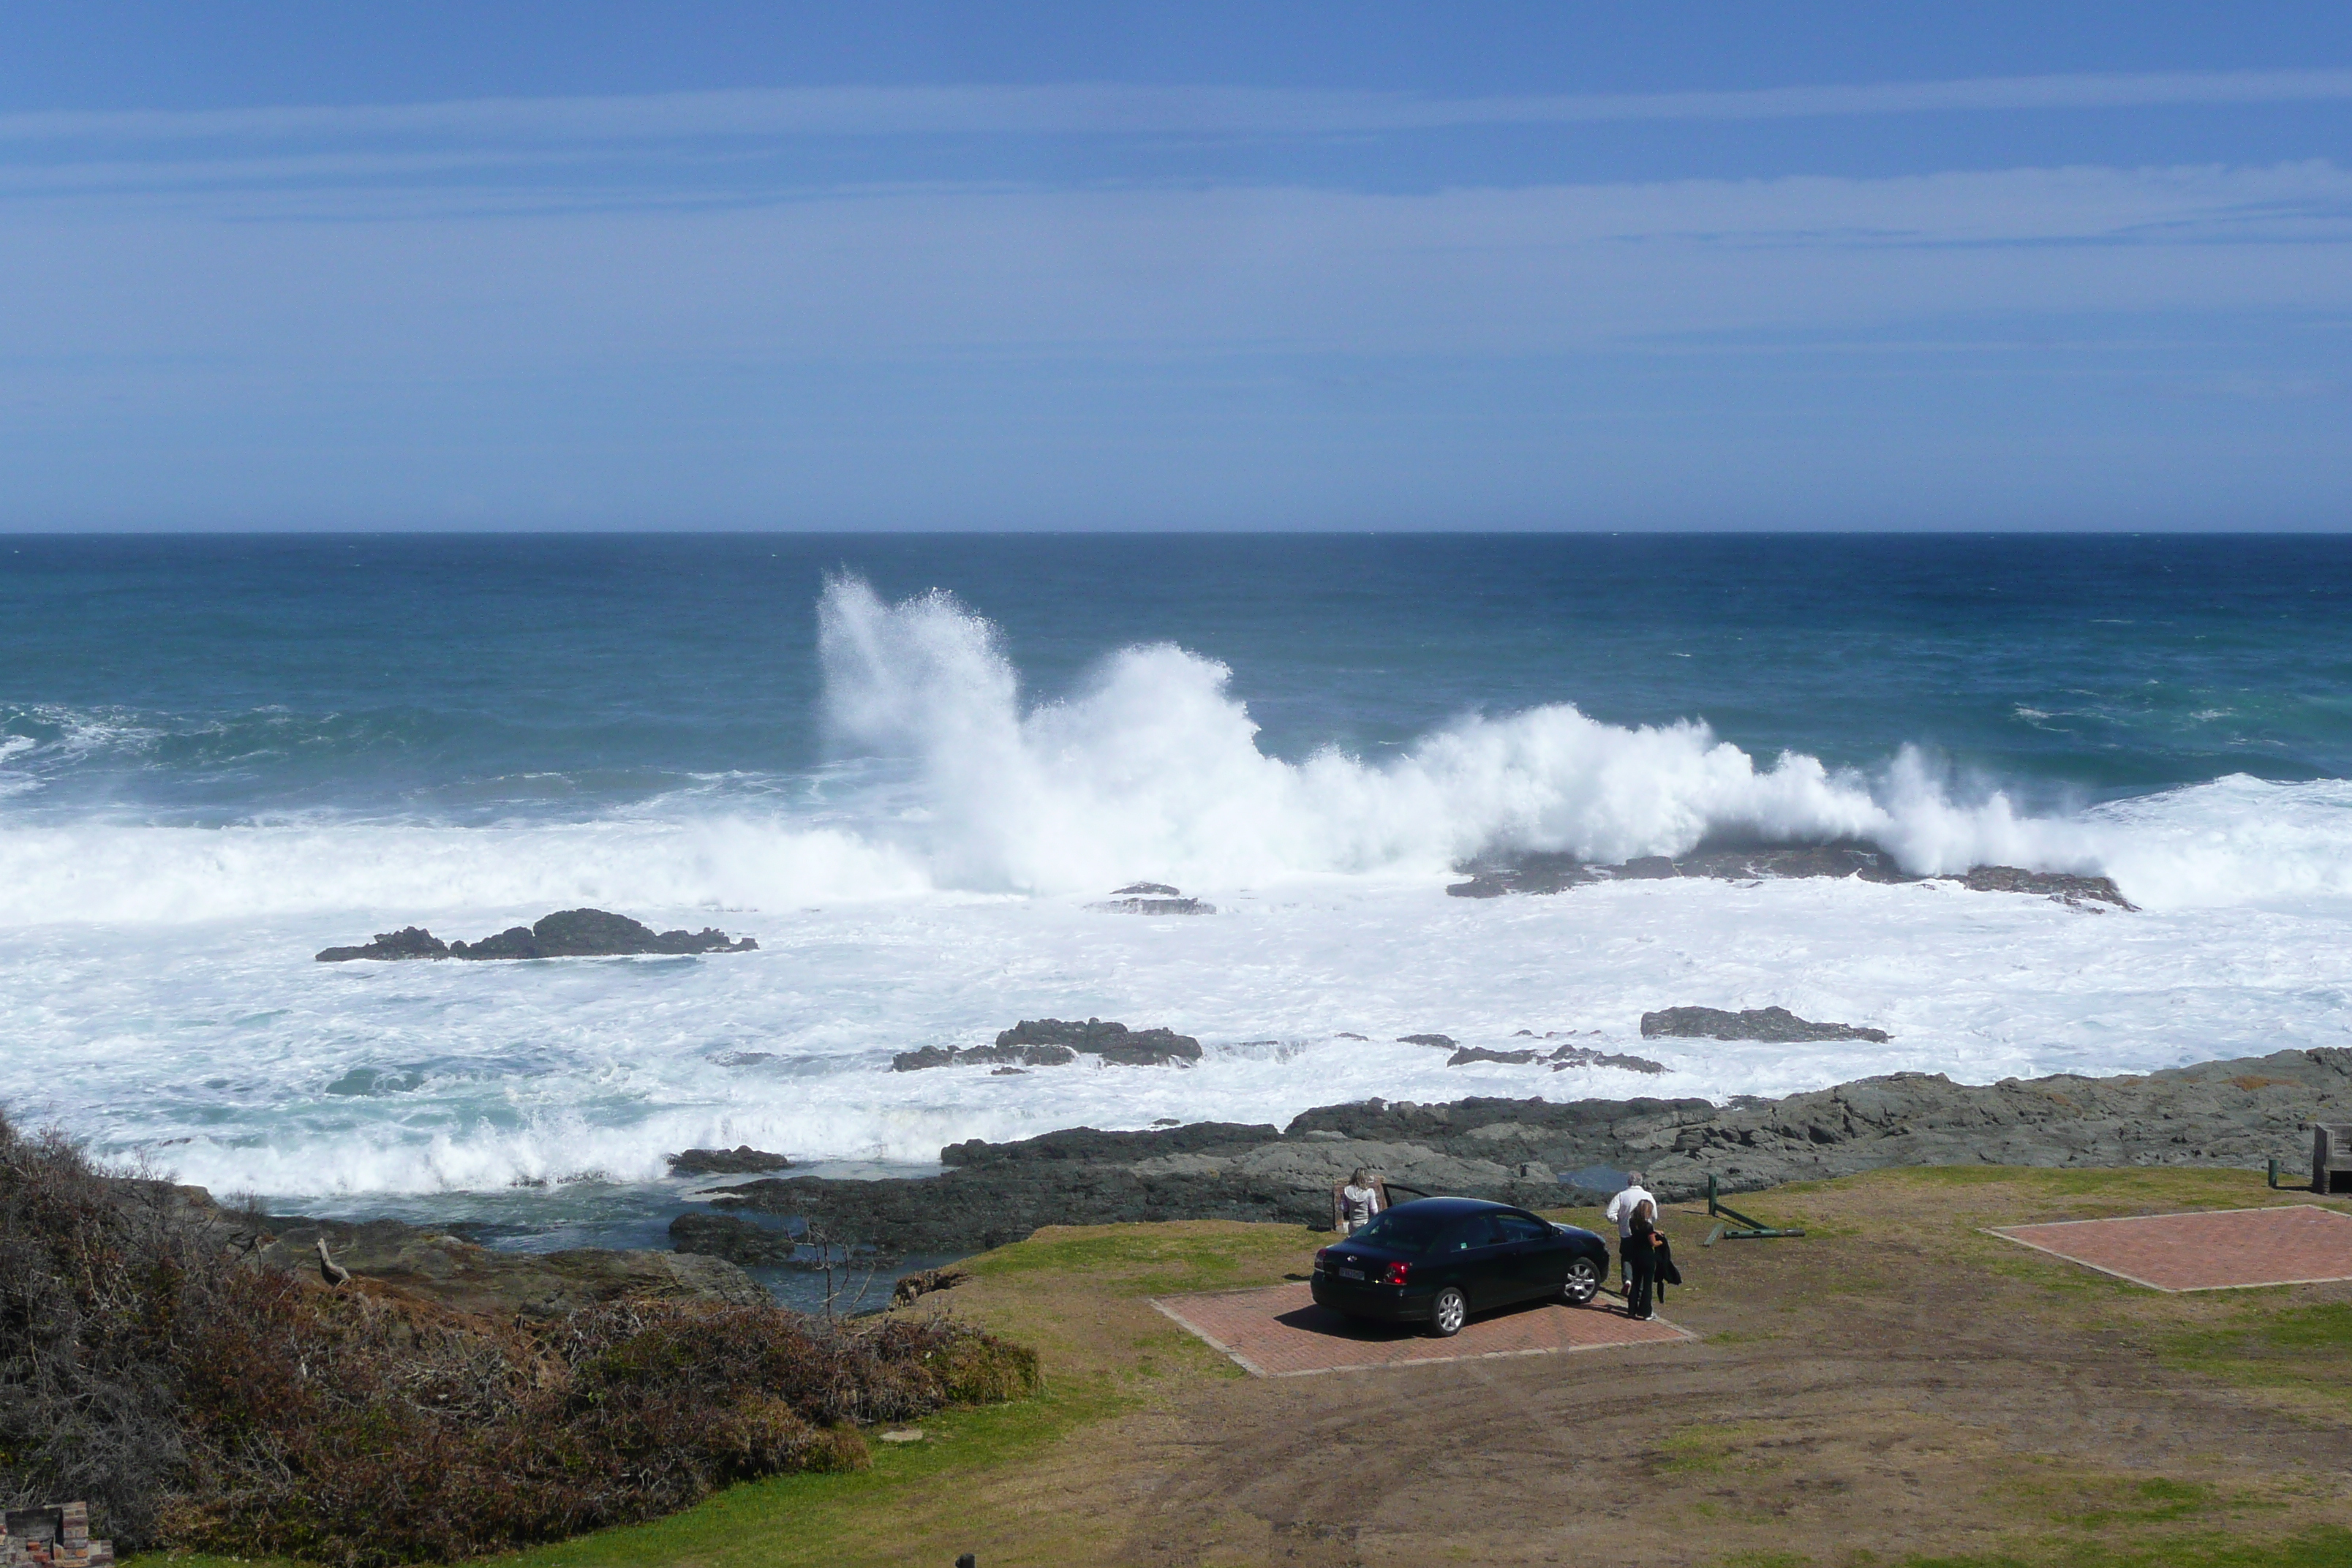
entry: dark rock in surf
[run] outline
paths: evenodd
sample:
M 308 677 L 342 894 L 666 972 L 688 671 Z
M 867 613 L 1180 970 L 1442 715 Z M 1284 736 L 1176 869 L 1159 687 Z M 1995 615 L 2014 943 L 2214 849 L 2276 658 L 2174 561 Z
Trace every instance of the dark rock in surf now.
M 1685 855 L 1640 857 L 1616 866 L 1587 864 L 1570 855 L 1541 851 L 1484 858 L 1459 867 L 1471 879 L 1446 888 L 1450 896 L 1490 899 L 1510 893 L 1545 895 L 1599 882 L 1694 878 L 1739 881 L 1827 878 L 1894 884 L 1929 880 L 1903 871 L 1888 853 L 1869 843 L 1811 846 L 1702 849 Z M 1960 879 L 1969 889 L 2043 895 L 2079 910 L 2101 904 L 2134 910 L 2110 878 L 2034 871 L 2001 866 L 1978 866 Z
M 1470 863 L 1461 868 L 1473 874 L 1470 881 L 1447 888 L 1453 897 L 1495 898 L 1507 893 L 1551 894 L 1598 882 L 1690 878 L 1738 881 L 1815 878 L 1853 878 L 1882 883 L 1915 881 L 1883 851 L 1865 844 L 1696 850 L 1685 855 L 1638 857 L 1618 865 L 1591 865 L 1563 853 L 1530 852 Z
M 1500 1051 L 1480 1046 L 1457 1048 L 1448 1059 L 1447 1066 L 1454 1067 L 1486 1062 L 1511 1065 L 1527 1065 L 1538 1061 L 1540 1053 L 1531 1048 Z
M 2086 900 L 2136 911 L 2137 907 L 2128 902 L 2110 878 L 2032 871 L 2002 866 L 1979 866 L 1972 868 L 1962 881 L 1971 890 L 2040 894 L 2077 908 L 2085 907 Z
M 1667 1070 L 1664 1064 L 1647 1058 L 1623 1054 L 1603 1053 L 1584 1047 L 1564 1046 L 1557 1048 L 1548 1058 L 1554 1072 L 1571 1068 L 1591 1067 L 1606 1068 L 1653 1075 L 1663 1074 Z
M 1172 886 L 1153 882 L 1144 881 L 1130 884 L 1113 890 L 1112 897 L 1148 896 L 1173 898 L 1180 896 L 1181 889 Z
M 688 1214 L 677 1216 L 667 1227 L 674 1253 L 716 1257 L 744 1268 L 778 1267 L 792 1262 L 796 1247 L 795 1239 L 784 1233 L 731 1215 Z
M 1397 1037 L 1397 1042 L 1452 1050 L 1456 1047 L 1456 1043 L 1452 1037 L 1440 1034 L 1418 1034 Z
M 1058 1047 L 1076 1052 L 1099 1056 L 1107 1064 L 1144 1066 L 1186 1064 L 1199 1060 L 1202 1051 L 1198 1040 L 1160 1026 L 1131 1032 L 1124 1024 L 1090 1018 L 1082 1023 L 1048 1018 L 1020 1021 L 1014 1027 L 1001 1032 L 994 1042 L 998 1048 Z
M 748 1145 L 739 1145 L 734 1150 L 694 1148 L 665 1157 L 671 1174 L 687 1175 L 764 1173 L 790 1168 L 791 1161 L 782 1154 L 754 1149 Z
M 758 942 L 748 937 L 733 942 L 713 927 L 696 933 L 679 930 L 658 933 L 631 918 L 592 908 L 552 912 L 529 927 L 517 926 L 475 942 L 443 942 L 420 927 L 378 935 L 365 947 L 331 947 L 316 954 L 318 962 L 344 962 L 355 959 L 404 959 L 452 957 L 469 960 L 514 960 L 584 956 L 678 955 L 755 951 Z
M 754 951 L 758 943 L 748 937 L 733 942 L 714 927 L 690 933 L 680 929 L 660 933 L 628 917 L 591 908 L 554 912 L 528 928 L 515 927 L 475 943 L 452 942 L 449 951 L 452 957 L 478 960 L 545 958 L 583 956 L 677 955 Z
M 1818 1023 L 1802 1019 L 1781 1006 L 1744 1010 L 1737 1014 L 1701 1006 L 1681 1006 L 1643 1014 L 1640 1026 L 1643 1037 L 1676 1037 L 1789 1043 L 1852 1040 L 1888 1043 L 1892 1036 L 1877 1029 L 1838 1023 Z
M 416 959 L 436 959 L 449 956 L 449 945 L 423 928 L 411 926 L 394 932 L 375 934 L 369 943 L 358 946 L 331 946 L 315 954 L 315 962 L 332 963 L 358 960 L 400 961 Z
M 902 1072 L 961 1065 L 1003 1064 L 1018 1068 L 1066 1065 L 1076 1060 L 1076 1052 L 1067 1047 L 1050 1045 L 998 1045 L 970 1047 L 926 1046 L 916 1051 L 896 1054 L 891 1070 Z
M 1470 874 L 1470 880 L 1446 888 L 1449 896 L 1479 899 L 1500 897 L 1507 893 L 1554 894 L 1578 885 L 1606 879 L 1601 869 L 1584 864 L 1572 855 L 1544 852 L 1527 852 L 1505 860 L 1475 862 L 1457 868 Z
M 1211 915 L 1216 912 L 1214 906 L 1196 899 L 1177 897 L 1127 897 L 1097 902 L 1087 906 L 1090 910 L 1101 912 L 1118 912 L 1153 916 L 1187 915 Z

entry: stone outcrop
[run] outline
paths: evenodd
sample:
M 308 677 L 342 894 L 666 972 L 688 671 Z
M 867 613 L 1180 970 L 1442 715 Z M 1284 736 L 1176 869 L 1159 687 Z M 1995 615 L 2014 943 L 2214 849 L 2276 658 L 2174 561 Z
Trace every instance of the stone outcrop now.
M 792 1162 L 782 1154 L 754 1149 L 748 1145 L 740 1145 L 731 1150 L 694 1148 L 665 1157 L 671 1173 L 677 1175 L 764 1173 L 789 1168 Z
M 746 1303 L 769 1301 L 769 1293 L 734 1264 L 714 1257 L 652 1250 L 586 1248 L 546 1253 L 496 1251 L 439 1231 L 387 1219 L 356 1223 L 299 1217 L 272 1217 L 258 1221 L 257 1256 L 288 1270 L 317 1269 L 315 1244 L 325 1237 L 336 1263 L 355 1274 L 404 1289 L 456 1310 L 500 1317 L 554 1318 L 577 1309 L 622 1299 L 698 1299 Z
M 1051 1018 L 1024 1021 L 999 1034 L 992 1045 L 976 1047 L 929 1046 L 893 1056 L 892 1070 L 903 1072 L 959 1066 L 989 1066 L 1000 1074 L 1033 1068 L 1069 1065 L 1081 1054 L 1096 1056 L 1107 1064 L 1129 1066 L 1189 1065 L 1199 1060 L 1202 1053 L 1198 1040 L 1160 1026 L 1131 1031 L 1124 1024 L 1090 1018 L 1082 1023 Z
M 790 1235 L 731 1215 L 686 1214 L 673 1219 L 667 1229 L 675 1252 L 719 1258 L 743 1268 L 777 1267 L 793 1262 L 797 1243 Z
M 1818 1023 L 1801 1018 L 1780 1006 L 1731 1012 L 1701 1006 L 1680 1006 L 1643 1014 L 1640 1029 L 1644 1038 L 1674 1037 L 1790 1043 L 1849 1040 L 1888 1043 L 1893 1037 L 1883 1030 L 1838 1023 Z
M 998 1035 L 995 1044 L 999 1048 L 1055 1047 L 1100 1057 L 1105 1062 L 1119 1065 L 1166 1065 L 1198 1061 L 1202 1054 L 1198 1040 L 1160 1026 L 1130 1032 L 1124 1024 L 1090 1018 L 1082 1023 L 1048 1018 L 1023 1021 Z
M 449 954 L 449 944 L 422 928 L 410 925 L 394 932 L 376 933 L 367 944 L 356 946 L 331 946 L 316 954 L 316 962 L 332 963 L 363 959 L 387 961 L 446 958 Z
M 485 961 L 591 956 L 677 955 L 754 951 L 758 942 L 749 937 L 733 942 L 714 927 L 692 933 L 680 929 L 660 933 L 630 918 L 590 908 L 553 912 L 528 927 L 517 926 L 475 942 L 444 942 L 419 926 L 377 935 L 366 945 L 325 948 L 315 956 L 318 962 L 455 958 Z
M 1535 851 L 1483 858 L 1458 867 L 1469 879 L 1446 888 L 1451 896 L 1479 899 L 1517 894 L 1549 895 L 1599 882 L 1695 878 L 1738 881 L 1822 878 L 1853 878 L 1877 883 L 1907 883 L 1929 879 L 1904 872 L 1888 853 L 1867 843 L 1813 846 L 1704 849 L 1678 857 L 1647 856 L 1614 865 L 1587 863 L 1570 854 Z M 2111 879 L 2027 870 L 2011 867 L 1978 866 L 1958 880 L 1972 890 L 2036 894 L 2083 910 L 2096 904 L 2133 910 Z
M 2009 867 L 1981 866 L 1972 868 L 1962 881 L 1972 890 L 2039 894 L 2079 908 L 2089 902 L 2101 902 L 2133 911 L 2137 907 L 2126 900 L 2114 882 L 2108 878 L 2029 871 Z
M 893 1057 L 892 1070 L 904 1072 L 960 1065 L 989 1065 L 999 1068 L 1066 1065 L 1076 1060 L 1076 1051 L 1061 1045 L 993 1045 L 970 1047 L 928 1046 L 912 1052 L 899 1053 Z
M 1381 1170 L 1393 1188 L 1487 1197 L 1537 1207 L 1592 1199 L 1617 1171 L 1638 1167 L 1668 1200 L 1697 1196 L 1710 1174 L 1729 1193 L 1892 1165 L 2213 1165 L 2248 1167 L 2308 1147 L 2307 1122 L 2352 1120 L 2352 1050 L 2326 1047 L 2118 1078 L 2053 1077 L 1967 1087 L 1939 1075 L 1895 1074 L 1774 1100 L 1739 1100 L 1723 1107 L 1697 1098 L 1576 1100 L 1471 1099 L 1438 1105 L 1370 1101 L 1309 1110 L 1284 1128 L 1210 1122 L 1142 1132 L 1076 1129 L 1001 1145 L 976 1141 L 942 1149 L 941 1177 L 872 1181 L 775 1178 L 733 1185 L 711 1195 L 749 1211 L 809 1217 L 834 1235 L 885 1251 L 971 1252 L 1021 1238 L 1041 1225 L 1205 1217 L 1328 1224 L 1330 1183 L 1361 1165 Z
M 1654 1060 L 1628 1054 L 1607 1053 L 1582 1047 L 1564 1046 L 1553 1051 L 1548 1059 L 1555 1072 L 1576 1068 L 1607 1068 L 1650 1075 L 1663 1075 L 1666 1070 L 1664 1065 Z
M 1561 1046 L 1548 1053 L 1533 1047 L 1502 1050 L 1480 1047 L 1456 1048 L 1446 1063 L 1450 1068 L 1485 1062 L 1520 1066 L 1548 1061 L 1555 1072 L 1579 1067 L 1601 1067 L 1650 1074 L 1662 1074 L 1666 1070 L 1663 1064 L 1630 1055 L 1605 1053 L 1583 1047 Z
M 1088 908 L 1096 911 L 1155 916 L 1187 915 L 1211 915 L 1216 912 L 1215 906 L 1197 899 L 1187 897 L 1170 897 L 1136 896 L 1112 899 L 1090 904 Z

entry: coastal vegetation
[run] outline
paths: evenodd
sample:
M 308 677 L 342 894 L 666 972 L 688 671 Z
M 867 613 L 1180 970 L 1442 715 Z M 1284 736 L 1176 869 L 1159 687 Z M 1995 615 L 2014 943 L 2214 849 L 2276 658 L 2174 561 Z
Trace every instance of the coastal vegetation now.
M 25 1135 L 0 1121 L 0 1486 L 9 1502 L 87 1498 L 97 1527 L 126 1550 L 167 1547 L 290 1556 L 344 1568 L 466 1558 L 671 1513 L 734 1483 L 788 1473 L 855 1471 L 872 1462 L 863 1428 L 1035 1392 L 1034 1353 L 930 1313 L 847 1323 L 736 1300 L 613 1300 L 538 1320 L 455 1310 L 419 1293 L 324 1267 L 304 1275 L 261 1260 L 261 1217 L 225 1214 L 163 1181 L 98 1168 L 58 1132 Z
M 1742 1205 L 1806 1238 L 1702 1247 L 1704 1213 L 1667 1205 L 1687 1279 L 1665 1311 L 1701 1338 L 1686 1346 L 1257 1381 L 1154 1309 L 1153 1299 L 1296 1279 L 1324 1237 L 1299 1226 L 1213 1221 L 1054 1227 L 966 1261 L 967 1279 L 865 1326 L 835 1325 L 719 1302 L 618 1303 L 495 1329 L 362 1280 L 345 1289 L 241 1263 L 233 1245 L 170 1254 L 174 1188 L 96 1173 L 56 1139 L 11 1137 L 5 1152 L 9 1354 L 27 1367 L 26 1244 L 46 1236 L 56 1289 L 98 1283 L 79 1318 L 87 1410 L 149 1410 L 175 1448 L 79 1428 L 102 1466 L 67 1475 L 12 1367 L 5 1443 L 11 1491 L 84 1483 L 123 1520 L 147 1498 L 146 1545 L 169 1544 L 180 1568 L 272 1555 L 335 1564 L 452 1558 L 514 1548 L 510 1568 L 789 1568 L 947 1562 L 970 1550 L 984 1563 L 1368 1565 L 1395 1555 L 1515 1563 L 1531 1542 L 1625 1561 L 1939 1568 L 2142 1568 L 2194 1561 L 2252 1568 L 2313 1568 L 2352 1561 L 2352 1515 L 2337 1458 L 2352 1398 L 2344 1284 L 2167 1297 L 1989 1236 L 1987 1226 L 2311 1201 L 2241 1170 L 1959 1167 L 1884 1170 L 1753 1194 Z M 1632 1487 L 1655 1506 L 1630 1521 L 1594 1504 Z M 141 1269 L 183 1280 L 170 1293 L 132 1288 Z M 56 1221 L 115 1205 L 87 1233 Z M 170 1339 L 173 1355 L 119 1353 Z

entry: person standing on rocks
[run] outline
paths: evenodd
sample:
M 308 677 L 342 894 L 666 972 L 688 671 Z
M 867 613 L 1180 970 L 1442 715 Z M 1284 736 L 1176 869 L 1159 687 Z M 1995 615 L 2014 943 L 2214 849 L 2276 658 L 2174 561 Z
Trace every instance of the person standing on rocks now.
M 1603 1216 L 1618 1225 L 1620 1238 L 1620 1257 L 1629 1316 L 1648 1317 L 1654 1270 L 1654 1252 L 1658 1210 L 1655 1197 L 1643 1184 L 1643 1173 L 1635 1171 L 1626 1173 L 1624 1188 L 1609 1201 Z

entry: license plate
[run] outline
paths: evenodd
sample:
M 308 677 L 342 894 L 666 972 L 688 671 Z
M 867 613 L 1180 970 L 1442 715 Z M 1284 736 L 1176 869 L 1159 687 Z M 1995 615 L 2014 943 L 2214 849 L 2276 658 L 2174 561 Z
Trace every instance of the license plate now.
M 1340 1278 L 1349 1279 L 1361 1280 L 1366 1278 L 1365 1271 L 1359 1268 L 1340 1268 L 1337 1272 Z

